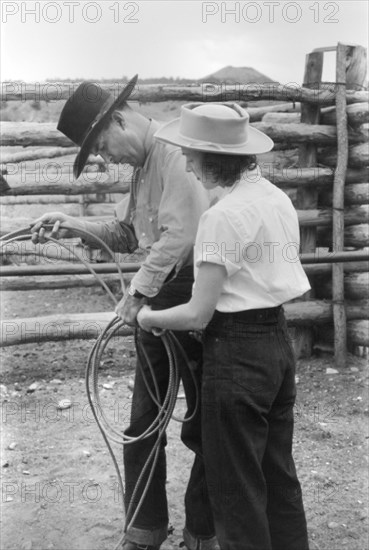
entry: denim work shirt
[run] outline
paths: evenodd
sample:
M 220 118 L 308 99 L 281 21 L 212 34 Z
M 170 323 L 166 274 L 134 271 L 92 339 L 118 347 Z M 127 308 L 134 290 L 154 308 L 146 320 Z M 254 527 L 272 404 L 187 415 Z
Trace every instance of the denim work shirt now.
M 200 217 L 209 206 L 209 195 L 192 173 L 186 173 L 185 159 L 178 147 L 156 141 L 153 136 L 160 125 L 152 120 L 145 142 L 147 154 L 144 166 L 135 170 L 128 199 L 119 204 L 116 210 L 116 219 L 108 223 L 85 222 L 86 229 L 103 239 L 115 252 L 126 252 L 122 229 L 118 222 L 124 222 L 133 226 L 140 248 L 149 252 L 140 269 L 133 277 L 132 284 L 140 292 L 149 298 L 157 295 L 166 279 L 173 269 L 177 272 L 183 267 L 193 264 L 193 248 Z

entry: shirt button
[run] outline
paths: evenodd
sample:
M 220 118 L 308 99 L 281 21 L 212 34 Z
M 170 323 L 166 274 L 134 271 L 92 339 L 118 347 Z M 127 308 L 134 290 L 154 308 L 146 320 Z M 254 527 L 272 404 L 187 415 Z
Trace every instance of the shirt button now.
M 149 221 L 152 222 L 153 222 L 153 218 L 151 217 L 149 217 Z
M 144 237 L 145 237 L 146 234 L 144 232 L 141 234 L 143 238 Z
M 144 179 L 141 179 L 141 184 L 145 183 L 144 182 Z

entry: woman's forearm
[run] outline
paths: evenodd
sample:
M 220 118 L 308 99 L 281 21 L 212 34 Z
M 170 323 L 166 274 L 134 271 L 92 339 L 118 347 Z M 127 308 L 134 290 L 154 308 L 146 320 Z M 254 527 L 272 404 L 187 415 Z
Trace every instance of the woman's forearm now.
M 210 320 L 209 315 L 205 315 L 195 311 L 197 310 L 189 303 L 164 310 L 145 310 L 145 322 L 153 327 L 164 329 L 177 330 L 202 330 Z
M 149 331 L 153 328 L 180 330 L 203 330 L 207 325 L 213 316 L 226 276 L 226 271 L 223 265 L 212 264 L 204 262 L 200 266 L 192 298 L 188 303 L 164 310 L 152 310 L 145 305 L 138 313 L 137 318 L 138 323 L 144 330 Z

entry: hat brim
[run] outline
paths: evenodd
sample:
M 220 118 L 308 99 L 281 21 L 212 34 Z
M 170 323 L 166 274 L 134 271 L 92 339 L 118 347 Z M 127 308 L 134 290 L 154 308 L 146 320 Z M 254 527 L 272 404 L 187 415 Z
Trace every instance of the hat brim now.
M 180 121 L 180 117 L 165 124 L 157 130 L 154 136 L 157 140 L 175 145 L 181 147 L 200 151 L 234 155 L 246 155 L 266 153 L 272 149 L 274 145 L 272 139 L 262 132 L 250 126 L 248 128 L 248 138 L 247 142 L 241 145 L 224 145 L 208 142 L 204 142 L 187 138 L 179 133 Z
M 117 109 L 125 103 L 133 91 L 138 79 L 137 73 L 128 83 L 115 101 L 102 110 L 98 118 L 91 125 L 82 143 L 81 148 L 74 161 L 73 172 L 75 178 L 78 179 L 84 168 L 93 146 L 99 134 L 103 129 L 111 114 Z

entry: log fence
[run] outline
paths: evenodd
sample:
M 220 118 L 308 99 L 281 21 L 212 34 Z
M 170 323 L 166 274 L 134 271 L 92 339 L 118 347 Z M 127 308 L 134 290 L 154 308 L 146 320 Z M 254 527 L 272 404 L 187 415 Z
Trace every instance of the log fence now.
M 327 343 L 319 342 L 319 333 L 332 334 L 328 348 L 335 352 L 337 366 L 344 366 L 346 349 L 355 352 L 369 347 L 369 265 L 367 252 L 369 245 L 369 118 L 368 91 L 364 89 L 366 49 L 337 44 L 337 83 L 321 84 L 325 48 L 319 48 L 307 55 L 303 86 L 259 85 L 228 85 L 208 84 L 201 86 L 137 86 L 132 99 L 137 102 L 176 101 L 231 101 L 246 102 L 251 124 L 271 137 L 276 143 L 275 150 L 258 158 L 262 174 L 288 193 L 296 207 L 301 228 L 301 251 L 305 269 L 314 290 L 306 296 L 286 305 L 286 315 L 294 337 L 294 346 L 298 355 L 310 355 L 314 349 L 327 348 Z M 1 159 L 2 234 L 30 224 L 34 216 L 29 216 L 30 208 L 50 206 L 98 221 L 112 218 L 116 204 L 129 192 L 131 169 L 117 170 L 115 166 L 106 167 L 100 157 L 91 156 L 79 182 L 72 182 L 71 169 L 77 148 L 50 123 L 19 123 L 3 122 L 0 145 L 7 148 Z M 20 241 L 3 248 L 0 258 L 4 263 L 26 261 L 28 257 L 45 258 L 54 263 L 31 265 L 5 265 L 2 269 L 2 290 L 11 291 L 97 286 L 96 280 L 84 270 L 84 266 L 64 253 Z M 93 330 L 101 330 L 111 318 L 109 312 L 4 321 L 1 330 L 3 346 L 34 342 L 92 337 Z M 3 83 L 0 94 L 2 101 L 48 100 L 53 101 L 66 100 L 75 89 L 75 85 L 47 84 L 38 87 L 20 83 Z M 93 265 L 99 273 L 104 273 L 108 285 L 116 286 L 118 278 L 114 271 L 114 264 L 100 263 Z M 127 259 L 123 265 L 128 282 L 140 265 Z M 123 83 L 105 86 L 115 95 L 122 91 Z M 251 103 L 268 99 L 269 105 L 255 106 Z M 11 152 L 12 147 L 23 147 L 22 151 Z M 97 326 L 85 330 L 94 320 Z M 317 325 L 326 327 L 324 331 L 316 330 Z M 362 251 L 360 259 L 353 253 Z M 71 332 L 71 324 L 78 328 Z M 32 334 L 32 326 L 39 327 Z
M 335 97 L 338 85 L 335 83 L 315 89 L 311 89 L 297 84 L 291 84 L 283 85 L 274 83 L 262 84 L 237 84 L 207 84 L 187 86 L 149 85 L 138 84 L 130 98 L 131 102 L 144 103 L 170 101 L 191 102 L 214 102 L 235 101 L 239 102 L 268 101 L 275 101 L 291 103 L 299 102 L 315 105 L 330 106 L 335 104 Z M 31 84 L 23 83 L 11 83 L 5 82 L 1 84 L 0 101 L 52 101 L 67 100 L 75 90 L 78 85 L 68 85 L 61 83 L 41 83 L 36 86 Z M 348 105 L 367 102 L 369 98 L 368 90 L 363 90 L 362 84 L 358 84 L 359 90 L 348 90 L 346 96 Z M 113 84 L 101 84 L 101 88 L 107 90 L 116 98 L 123 90 L 125 83 L 115 83 Z M 361 55 L 366 57 L 366 50 L 361 48 Z M 354 80 L 363 82 L 360 74 Z M 362 67 L 363 72 L 365 68 L 365 63 Z M 27 89 L 28 85 L 32 89 Z

